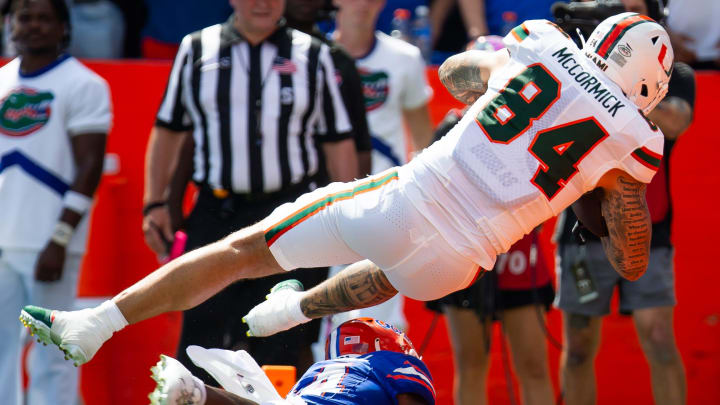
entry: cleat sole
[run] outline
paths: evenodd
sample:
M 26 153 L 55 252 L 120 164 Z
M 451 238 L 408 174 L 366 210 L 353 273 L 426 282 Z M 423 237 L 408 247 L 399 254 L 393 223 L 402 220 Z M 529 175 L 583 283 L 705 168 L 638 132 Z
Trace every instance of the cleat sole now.
M 151 368 L 151 378 L 157 383 L 155 389 L 147 396 L 150 400 L 150 405 L 168 405 L 168 401 L 167 394 L 164 393 L 165 389 L 165 381 L 160 375 L 162 371 L 166 365 L 166 355 L 160 355 L 160 359 L 156 365 Z
M 77 350 L 69 351 L 61 345 L 61 338 L 56 334 L 43 322 L 34 318 L 34 317 L 24 310 L 21 310 L 21 314 L 19 318 L 22 324 L 29 329 L 31 336 L 36 336 L 37 342 L 46 345 L 50 344 L 55 345 L 65 354 L 65 360 L 72 360 L 75 367 L 86 362 L 84 354 Z
M 30 334 L 36 337 L 37 342 L 48 343 L 58 345 L 60 339 L 52 333 L 49 327 L 42 322 L 37 320 L 24 310 L 21 310 L 20 320 L 25 327 L 29 329 Z
M 195 381 L 186 386 L 188 376 L 178 376 L 176 367 L 175 360 L 170 357 L 164 355 L 160 355 L 160 359 L 155 365 L 151 367 L 151 378 L 157 383 L 154 389 L 148 396 L 151 405 L 191 405 L 205 402 L 198 397 L 201 396 Z M 175 385 L 179 382 L 183 383 L 182 388 Z M 189 378 L 194 378 L 191 374 Z

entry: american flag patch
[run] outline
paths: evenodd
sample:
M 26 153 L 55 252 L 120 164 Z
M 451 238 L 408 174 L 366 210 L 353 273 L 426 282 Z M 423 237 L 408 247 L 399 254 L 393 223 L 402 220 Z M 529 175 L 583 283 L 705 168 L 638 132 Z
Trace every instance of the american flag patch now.
M 297 71 L 297 67 L 290 59 L 283 57 L 277 56 L 273 62 L 272 69 L 282 74 L 291 74 Z
M 344 339 L 343 344 L 346 345 L 355 344 L 360 343 L 360 337 L 358 336 L 345 336 Z

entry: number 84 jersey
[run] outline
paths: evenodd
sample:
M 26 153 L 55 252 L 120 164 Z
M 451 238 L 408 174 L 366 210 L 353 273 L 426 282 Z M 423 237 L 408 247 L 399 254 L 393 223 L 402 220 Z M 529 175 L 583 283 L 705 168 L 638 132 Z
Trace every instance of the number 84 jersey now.
M 516 241 L 535 227 L 566 208 L 584 193 L 595 188 L 600 178 L 611 169 L 621 169 L 639 181 L 649 183 L 658 168 L 662 155 L 663 135 L 603 72 L 606 63 L 600 57 L 594 60 L 585 55 L 563 31 L 546 20 L 533 20 L 516 27 L 504 40 L 510 55 L 508 64 L 490 77 L 487 92 L 468 111 L 459 123 L 442 139 L 431 146 L 409 165 L 406 171 L 414 179 L 408 187 L 417 208 L 459 252 L 474 260 L 484 268 L 492 268 L 495 255 L 506 251 Z M 622 44 L 622 27 L 616 27 L 606 39 L 615 42 L 609 56 L 621 58 L 632 57 L 632 51 Z

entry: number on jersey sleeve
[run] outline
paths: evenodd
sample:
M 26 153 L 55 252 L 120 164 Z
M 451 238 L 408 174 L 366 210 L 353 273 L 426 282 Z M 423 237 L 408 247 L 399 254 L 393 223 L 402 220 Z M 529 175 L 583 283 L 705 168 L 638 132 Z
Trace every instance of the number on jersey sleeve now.
M 340 393 L 346 388 L 342 383 L 349 371 L 349 367 L 341 362 L 336 364 L 330 364 L 325 367 L 318 368 L 315 372 L 314 378 L 308 383 L 303 385 L 297 384 L 292 391 L 296 395 L 311 395 L 324 396 L 329 394 Z
M 508 144 L 525 132 L 533 122 L 545 114 L 560 97 L 562 84 L 540 63 L 529 66 L 522 72 L 510 80 L 499 93 L 476 117 L 476 122 L 491 142 Z M 596 146 L 609 136 L 607 132 L 593 117 L 583 119 L 538 131 L 528 150 L 541 164 L 531 181 L 550 201 L 562 189 L 570 178 L 578 172 L 577 165 Z

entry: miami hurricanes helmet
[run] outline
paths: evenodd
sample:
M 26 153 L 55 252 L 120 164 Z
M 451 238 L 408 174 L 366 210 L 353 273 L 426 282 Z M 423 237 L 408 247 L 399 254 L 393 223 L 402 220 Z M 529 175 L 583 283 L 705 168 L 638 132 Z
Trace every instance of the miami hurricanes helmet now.
M 609 17 L 597 26 L 583 47 L 583 52 L 614 82 L 619 85 L 628 98 L 633 102 L 647 115 L 665 96 L 671 74 L 674 55 L 668 34 L 662 26 L 647 16 L 628 12 Z
M 420 358 L 411 342 L 404 333 L 386 322 L 372 318 L 364 317 L 350 320 L 343 323 L 332 332 L 326 341 L 325 359 L 333 359 L 340 356 L 349 355 L 360 355 L 383 350 L 403 353 Z

